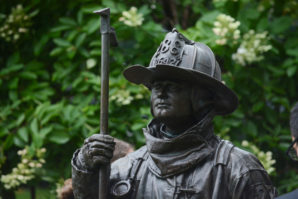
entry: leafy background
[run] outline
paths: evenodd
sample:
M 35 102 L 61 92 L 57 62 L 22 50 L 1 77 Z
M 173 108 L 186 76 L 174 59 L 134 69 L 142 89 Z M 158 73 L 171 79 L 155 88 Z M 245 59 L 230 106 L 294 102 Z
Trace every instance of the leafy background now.
M 215 129 L 217 134 L 226 139 L 232 140 L 234 144 L 252 151 L 265 163 L 271 161 L 268 168 L 272 168 L 271 177 L 280 194 L 298 188 L 297 166 L 286 157 L 285 152 L 291 141 L 288 122 L 290 109 L 297 100 L 298 59 L 297 0 L 186 0 L 182 1 L 168 0 L 144 0 L 140 1 L 124 0 L 113 1 L 105 0 L 100 1 L 88 0 L 66 0 L 62 2 L 57 0 L 36 0 L 20 1 L 13 0 L 1 2 L 0 15 L 0 90 L 1 94 L 0 109 L 0 163 L 1 175 L 9 174 L 23 159 L 17 155 L 18 151 L 27 148 L 32 161 L 37 151 L 46 148 L 45 161 L 42 167 L 35 170 L 34 179 L 6 189 L 4 183 L 0 184 L 1 197 L 13 199 L 19 186 L 30 189 L 33 194 L 36 187 L 42 186 L 54 191 L 58 182 L 71 176 L 70 160 L 74 151 L 80 146 L 85 138 L 99 131 L 100 65 L 101 46 L 99 29 L 100 25 L 99 17 L 91 13 L 95 10 L 107 7 L 111 8 L 111 25 L 116 29 L 119 45 L 116 49 L 111 47 L 109 127 L 112 136 L 128 141 L 138 147 L 142 146 L 145 141 L 141 130 L 151 118 L 149 101 L 150 93 L 144 87 L 134 85 L 126 81 L 122 75 L 123 69 L 130 65 L 137 64 L 148 65 L 151 58 L 166 33 L 175 27 L 191 39 L 205 43 L 210 46 L 216 55 L 222 69 L 224 82 L 237 93 L 240 103 L 239 107 L 232 115 L 215 118 Z M 258 53 L 264 57 L 242 65 L 233 58 L 233 54 L 237 53 L 241 44 L 245 41 L 244 35 L 251 30 L 257 33 L 267 32 L 264 42 L 271 47 L 266 52 Z M 221 37 L 214 32 L 215 23 L 221 14 L 232 17 L 231 23 L 239 21 L 240 25 L 228 30 L 232 34 L 236 29 L 240 31 L 240 38 L 226 36 L 227 41 L 223 45 L 216 41 Z

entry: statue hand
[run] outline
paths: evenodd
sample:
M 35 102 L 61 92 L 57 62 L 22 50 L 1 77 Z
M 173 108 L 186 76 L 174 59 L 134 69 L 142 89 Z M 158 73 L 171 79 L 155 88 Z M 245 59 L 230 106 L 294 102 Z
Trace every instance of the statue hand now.
M 113 157 L 113 153 L 115 146 L 114 138 L 108 135 L 99 134 L 95 134 L 89 137 L 90 138 L 85 139 L 83 147 L 81 149 L 79 156 L 80 161 L 83 167 L 87 168 L 89 170 L 94 170 L 98 169 L 100 165 L 104 165 L 109 164 L 112 157 Z

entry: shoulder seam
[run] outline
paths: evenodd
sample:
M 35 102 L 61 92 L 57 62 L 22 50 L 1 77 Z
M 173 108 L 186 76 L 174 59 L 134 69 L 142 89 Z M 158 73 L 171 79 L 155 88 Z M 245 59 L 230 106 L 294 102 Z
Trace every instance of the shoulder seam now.
M 221 140 L 216 150 L 215 156 L 214 159 L 214 164 L 215 166 L 219 164 L 226 165 L 227 165 L 230 155 L 231 152 L 234 147 L 234 145 L 230 142 L 225 140 Z

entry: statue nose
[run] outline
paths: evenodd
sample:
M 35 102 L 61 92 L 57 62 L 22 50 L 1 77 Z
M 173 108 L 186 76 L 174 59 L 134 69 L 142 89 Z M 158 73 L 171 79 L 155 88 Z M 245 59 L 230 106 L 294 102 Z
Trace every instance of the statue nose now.
M 159 89 L 157 94 L 159 98 L 164 98 L 168 97 L 168 89 L 165 87 L 163 87 Z

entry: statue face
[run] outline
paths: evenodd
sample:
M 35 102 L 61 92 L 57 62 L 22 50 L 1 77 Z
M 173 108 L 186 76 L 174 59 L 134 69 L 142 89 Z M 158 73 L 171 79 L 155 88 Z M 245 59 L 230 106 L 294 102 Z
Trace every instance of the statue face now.
M 186 119 L 191 118 L 193 112 L 192 109 L 190 95 L 191 89 L 189 85 L 166 80 L 161 81 L 155 81 L 152 86 L 151 103 L 153 116 L 158 119 L 166 123 L 169 119 L 171 122 L 175 122 L 175 119 L 179 124 L 179 121 L 182 121 Z

